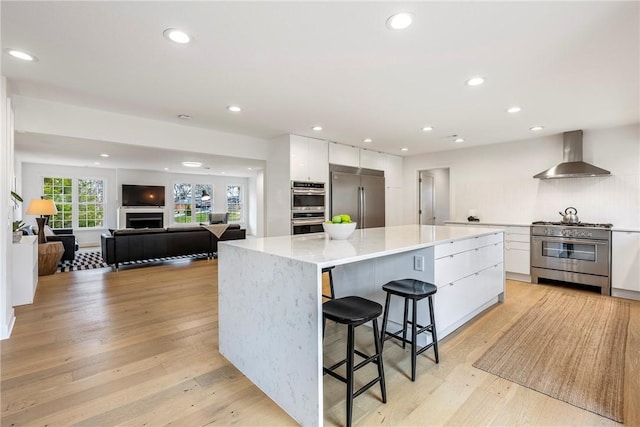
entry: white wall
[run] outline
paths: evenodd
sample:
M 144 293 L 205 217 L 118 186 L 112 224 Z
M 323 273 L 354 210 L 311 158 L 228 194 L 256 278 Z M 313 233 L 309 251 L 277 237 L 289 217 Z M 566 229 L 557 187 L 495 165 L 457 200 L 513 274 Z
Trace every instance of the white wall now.
M 27 210 L 29 200 L 33 198 L 40 198 L 42 189 L 42 178 L 46 176 L 94 178 L 104 180 L 106 197 L 105 228 L 99 229 L 85 230 L 73 229 L 80 246 L 92 246 L 100 244 L 100 235 L 110 228 L 117 229 L 117 208 L 121 207 L 121 190 L 122 184 L 148 185 L 164 185 L 166 190 L 165 197 L 166 206 L 164 220 L 166 226 L 171 226 L 171 202 L 173 198 L 173 183 L 182 182 L 213 185 L 213 210 L 219 212 L 226 212 L 226 184 L 238 184 L 243 186 L 245 190 L 245 220 L 244 227 L 249 216 L 248 212 L 257 208 L 250 203 L 249 189 L 249 179 L 242 177 L 182 174 L 137 170 L 78 167 L 29 163 L 23 163 L 21 180 L 23 191 L 22 195 L 26 202 L 23 206 L 23 213 Z M 35 216 L 23 216 L 27 224 L 35 225 Z M 247 229 L 247 233 L 251 234 L 256 231 Z
M 13 119 L 10 101 L 7 97 L 7 82 L 5 76 L 0 76 L 0 200 L 0 217 L 2 221 L 0 228 L 0 339 L 5 339 L 9 337 L 15 320 L 14 311 L 12 304 L 11 280 L 13 272 L 13 259 L 11 251 L 11 240 L 12 232 L 11 223 L 13 219 L 13 210 L 10 206 L 10 191 L 13 181 Z
M 267 160 L 266 183 L 265 182 L 266 194 L 266 229 L 265 236 L 291 235 L 291 224 L 290 211 L 291 207 L 290 182 L 290 135 L 285 135 L 269 141 L 269 154 Z
M 584 131 L 584 161 L 611 171 L 613 176 L 547 180 L 533 179 L 533 175 L 562 162 L 562 134 L 528 140 L 463 149 L 417 156 L 405 157 L 404 168 L 405 193 L 415 196 L 405 198 L 405 223 L 417 223 L 417 178 L 419 170 L 450 167 L 450 216 L 452 220 L 466 220 L 468 210 L 474 208 L 482 221 L 530 224 L 534 220 L 560 220 L 558 212 L 569 206 L 577 208 L 580 220 L 584 222 L 611 223 L 619 227 L 640 228 L 640 124 L 636 124 L 606 129 Z

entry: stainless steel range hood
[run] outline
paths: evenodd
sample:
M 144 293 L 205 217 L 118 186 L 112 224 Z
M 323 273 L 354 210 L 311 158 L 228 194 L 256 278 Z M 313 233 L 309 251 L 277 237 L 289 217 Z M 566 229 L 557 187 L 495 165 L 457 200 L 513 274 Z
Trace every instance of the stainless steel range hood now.
M 602 176 L 611 175 L 610 171 L 603 169 L 582 161 L 583 151 L 583 134 L 582 130 L 576 130 L 563 133 L 563 162 L 557 165 L 535 175 L 534 178 L 542 179 L 571 178 Z

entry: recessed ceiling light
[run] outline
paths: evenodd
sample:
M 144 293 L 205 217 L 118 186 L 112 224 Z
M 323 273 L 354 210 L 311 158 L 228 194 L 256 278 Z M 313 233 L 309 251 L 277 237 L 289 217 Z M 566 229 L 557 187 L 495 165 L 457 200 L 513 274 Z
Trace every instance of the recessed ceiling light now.
M 529 129 L 529 130 L 534 131 L 539 131 L 543 129 L 545 127 L 541 126 L 534 126 Z
M 434 128 L 430 126 L 426 126 L 422 128 L 422 131 L 429 132 L 427 131 L 432 131 L 433 129 Z
M 485 80 L 483 77 L 473 77 L 466 81 L 466 83 L 467 85 L 472 86 L 477 86 L 483 84 Z
M 454 141 L 454 142 L 459 143 L 464 142 L 464 139 L 462 138 L 456 138 Z
M 231 105 L 227 107 L 227 110 L 233 112 L 238 112 L 242 111 L 241 107 L 240 107 L 236 105 Z
M 165 166 L 164 170 L 167 171 L 170 169 L 166 167 Z
M 100 165 L 100 162 L 94 162 L 94 165 Z
M 192 118 L 192 116 L 184 114 L 181 114 L 177 116 L 179 119 L 184 120 L 191 120 Z
M 389 29 L 396 30 L 400 30 L 405 29 L 411 25 L 413 17 L 411 13 L 405 12 L 400 12 L 391 16 L 387 19 L 386 24 Z
M 367 138 L 363 139 L 363 142 L 367 143 L 371 143 L 372 141 L 372 139 L 370 138 Z
M 108 157 L 110 156 L 106 153 L 102 153 L 101 155 L 100 153 L 100 157 Z
M 323 130 L 322 126 L 314 126 L 313 128 L 312 126 L 312 130 L 317 131 L 321 131 Z
M 163 34 L 165 38 L 176 43 L 182 44 L 186 44 L 190 42 L 190 36 L 184 32 L 177 29 L 170 28 L 165 30 L 164 30 Z
M 252 170 L 252 168 L 250 167 L 246 168 L 249 170 Z
M 37 59 L 35 56 L 23 51 L 15 49 L 13 49 L 7 48 L 9 49 L 5 49 L 5 52 L 14 57 L 25 61 L 37 61 Z
M 506 111 L 509 113 L 516 113 L 521 111 L 521 108 L 517 106 L 515 106 L 508 108 Z
M 400 149 L 402 150 L 400 151 L 408 151 L 408 148 L 404 147 Z
M 202 166 L 202 163 L 200 162 L 189 161 L 185 161 L 181 163 L 183 166 L 196 168 Z

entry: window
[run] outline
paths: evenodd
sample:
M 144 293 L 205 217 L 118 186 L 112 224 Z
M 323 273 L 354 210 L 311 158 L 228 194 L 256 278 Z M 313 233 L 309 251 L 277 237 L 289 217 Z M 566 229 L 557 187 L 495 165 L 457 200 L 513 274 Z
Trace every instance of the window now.
M 100 179 L 82 178 L 43 177 L 43 195 L 45 199 L 53 200 L 59 212 L 50 218 L 49 223 L 50 228 L 91 228 L 104 226 L 104 181 Z
M 104 181 L 97 179 L 78 179 L 78 228 L 104 227 Z
M 227 185 L 227 212 L 229 213 L 228 222 L 241 222 L 243 218 L 242 187 L 238 185 Z
M 199 223 L 208 221 L 208 214 L 212 211 L 213 203 L 213 186 L 206 184 L 174 183 L 174 223 Z

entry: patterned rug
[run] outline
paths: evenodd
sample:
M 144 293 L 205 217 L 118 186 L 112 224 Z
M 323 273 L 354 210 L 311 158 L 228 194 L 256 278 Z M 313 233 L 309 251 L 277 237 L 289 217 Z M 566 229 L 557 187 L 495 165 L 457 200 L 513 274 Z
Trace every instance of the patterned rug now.
M 72 261 L 62 261 L 58 266 L 57 272 L 66 272 L 101 268 L 110 267 L 103 261 L 101 251 L 94 251 L 92 252 L 84 252 L 76 253 L 75 259 Z M 208 258 L 206 253 L 201 254 L 187 255 L 181 256 L 157 258 L 139 261 L 133 261 L 119 264 L 122 266 L 146 264 L 150 263 L 175 260 L 194 258 Z

